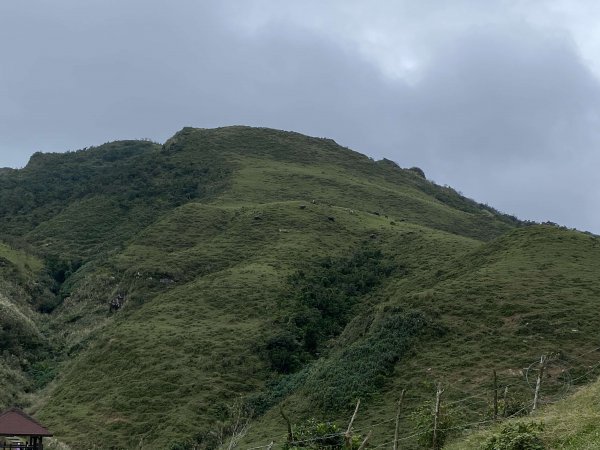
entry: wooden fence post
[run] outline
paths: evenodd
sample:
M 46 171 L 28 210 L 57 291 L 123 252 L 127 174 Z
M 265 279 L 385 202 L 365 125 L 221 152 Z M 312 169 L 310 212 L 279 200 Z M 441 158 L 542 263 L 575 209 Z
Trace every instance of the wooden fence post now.
M 290 419 L 288 417 L 285 413 L 282 407 L 280 405 L 280 413 L 286 422 L 287 423 L 288 437 L 288 442 L 290 442 L 290 443 L 294 440 L 293 431 Z
M 497 375 L 496 370 L 493 370 L 493 420 L 497 420 L 498 414 L 498 392 Z
M 437 387 L 435 408 L 434 413 L 434 423 L 432 437 L 432 449 L 436 450 L 440 448 L 438 434 L 439 423 L 440 419 L 441 397 L 444 391 L 441 386 L 441 383 L 438 383 Z
M 508 386 L 505 386 L 504 392 L 503 395 L 503 417 L 505 418 L 507 417 L 508 407 Z
M 542 355 L 540 359 L 540 366 L 535 389 L 533 405 L 532 409 L 532 413 L 536 410 L 539 400 L 539 395 L 541 387 L 544 371 L 546 367 L 547 359 L 545 355 Z
M 369 432 L 361 444 L 358 450 L 363 450 L 365 447 L 367 443 L 367 442 L 371 436 L 372 432 L 373 431 L 369 431 Z
M 346 431 L 344 435 L 345 447 L 349 449 L 351 448 L 352 428 L 353 423 L 356 417 L 360 404 L 360 399 L 358 399 L 354 412 L 349 423 Z

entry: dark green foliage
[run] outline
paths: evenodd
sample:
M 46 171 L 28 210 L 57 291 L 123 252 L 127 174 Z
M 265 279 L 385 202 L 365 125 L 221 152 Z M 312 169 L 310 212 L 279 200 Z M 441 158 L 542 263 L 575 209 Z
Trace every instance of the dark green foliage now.
M 507 417 L 517 417 L 524 416 L 528 414 L 531 408 L 531 399 L 530 392 L 526 392 L 525 394 L 515 395 L 509 395 L 506 401 L 506 406 L 503 399 L 499 399 L 499 411 L 504 411 Z
M 55 255 L 49 255 L 46 260 L 46 266 L 49 274 L 58 286 L 62 285 L 66 279 L 81 267 L 82 263 L 81 259 L 69 260 L 65 260 Z
M 336 324 L 328 322 L 343 321 L 349 312 L 349 307 L 355 303 L 356 298 L 369 292 L 391 274 L 394 268 L 390 261 L 384 257 L 381 250 L 368 246 L 358 250 L 348 258 L 326 258 L 318 263 L 316 268 L 298 271 L 291 279 L 292 288 L 296 293 L 297 299 L 301 306 L 309 310 L 317 310 L 322 317 L 324 322 L 320 324 L 332 329 L 334 335 Z
M 353 306 L 365 295 L 382 283 L 394 270 L 394 264 L 379 250 L 368 245 L 354 252 L 349 258 L 324 258 L 312 266 L 306 266 L 290 277 L 290 299 L 284 303 L 293 305 L 292 315 L 286 321 L 285 328 L 278 334 L 268 339 L 266 346 L 267 354 L 272 367 L 280 373 L 290 373 L 300 368 L 308 360 L 309 355 L 316 356 L 322 343 L 341 332 L 351 316 Z
M 47 276 L 40 276 L 40 280 L 35 286 L 35 292 L 32 292 L 32 301 L 38 312 L 49 314 L 57 308 L 69 294 L 67 280 L 82 266 L 83 262 L 81 259 L 68 260 L 52 254 L 47 256 L 45 260 Z
M 414 173 L 420 177 L 424 179 L 426 178 L 424 171 L 421 168 L 417 167 L 412 167 L 408 169 L 408 170 Z
M 302 345 L 298 339 L 297 333 L 294 333 L 287 329 L 268 339 L 266 345 L 266 351 L 272 368 L 278 372 L 284 374 L 288 374 L 296 371 L 302 367 L 307 360 L 306 353 Z
M 283 375 L 275 379 L 268 381 L 263 391 L 249 396 L 246 401 L 249 409 L 257 416 L 264 414 L 269 409 L 281 401 L 287 396 L 299 389 L 307 379 L 309 368 L 305 368 L 297 372 L 287 375 Z
M 391 308 L 383 311 L 373 320 L 373 324 L 365 337 L 314 365 L 307 378 L 304 388 L 316 404 L 329 411 L 346 410 L 351 407 L 358 398 L 367 399 L 379 391 L 394 373 L 394 368 L 401 359 L 409 355 L 414 347 L 416 338 L 424 338 L 429 335 L 439 337 L 443 330 L 436 326 L 420 312 L 404 312 L 400 309 Z
M 219 191 L 226 184 L 229 170 L 218 154 L 196 152 L 185 156 L 160 151 L 162 146 L 146 141 L 119 141 L 80 151 L 61 154 L 34 154 L 25 169 L 9 172 L 0 177 L 0 226 L 7 236 L 22 236 L 42 224 L 27 239 L 31 241 L 43 241 L 53 237 L 57 240 L 48 248 L 49 252 L 61 251 L 59 259 L 88 258 L 102 250 L 113 249 L 168 210 L 195 199 L 205 198 Z M 60 266 L 53 266 L 51 270 L 59 282 L 62 277 Z M 63 215 L 61 222 L 53 222 L 58 215 Z
M 485 444 L 484 450 L 543 450 L 547 448 L 538 434 L 543 431 L 544 426 L 540 423 L 528 422 L 515 422 L 504 425 L 500 431 L 489 438 Z
M 37 310 L 42 313 L 49 314 L 57 308 L 62 302 L 62 297 L 58 295 L 48 296 L 42 299 L 37 304 Z
M 357 450 L 361 443 L 360 436 L 353 435 L 348 446 L 344 438 L 344 432 L 339 426 L 332 422 L 326 421 L 319 421 L 313 418 L 293 427 L 293 441 L 285 443 L 282 447 L 283 450 L 310 449 L 317 450 Z
M 56 377 L 58 370 L 58 364 L 54 361 L 50 361 L 46 360 L 37 362 L 31 365 L 27 372 L 33 381 L 34 386 L 36 389 L 40 389 L 44 387 Z
M 262 393 L 252 396 L 248 400 L 249 406 L 258 416 L 291 393 L 298 391 L 304 392 L 317 404 L 322 408 L 329 411 L 345 411 L 353 405 L 357 398 L 367 399 L 380 390 L 393 375 L 395 365 L 404 357 L 410 355 L 417 339 L 435 338 L 444 334 L 445 330 L 418 312 L 405 312 L 397 308 L 386 308 L 375 317 L 365 317 L 362 321 L 372 324 L 365 338 L 331 355 L 326 359 L 320 359 L 310 366 L 296 373 L 282 377 L 271 383 Z

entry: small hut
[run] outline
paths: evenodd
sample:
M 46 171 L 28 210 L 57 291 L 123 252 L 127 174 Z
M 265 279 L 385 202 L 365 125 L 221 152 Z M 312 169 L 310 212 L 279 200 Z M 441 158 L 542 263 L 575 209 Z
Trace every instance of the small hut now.
M 29 450 L 43 450 L 43 438 L 53 436 L 50 432 L 37 421 L 19 409 L 13 408 L 0 414 L 0 450 L 10 449 Z

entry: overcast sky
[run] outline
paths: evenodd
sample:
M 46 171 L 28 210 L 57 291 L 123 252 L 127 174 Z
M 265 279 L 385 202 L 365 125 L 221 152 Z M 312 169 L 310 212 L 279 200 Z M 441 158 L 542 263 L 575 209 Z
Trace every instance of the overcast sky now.
M 416 0 L 407 1 L 303 0 L 29 0 L 0 2 L 0 166 L 23 167 L 33 152 L 73 150 L 117 139 L 148 138 L 162 142 L 184 126 L 211 127 L 239 124 L 271 127 L 326 137 L 373 157 L 393 159 L 403 167 L 420 166 L 433 181 L 451 186 L 470 197 L 527 220 L 554 221 L 568 226 L 600 233 L 600 105 L 600 1 Z

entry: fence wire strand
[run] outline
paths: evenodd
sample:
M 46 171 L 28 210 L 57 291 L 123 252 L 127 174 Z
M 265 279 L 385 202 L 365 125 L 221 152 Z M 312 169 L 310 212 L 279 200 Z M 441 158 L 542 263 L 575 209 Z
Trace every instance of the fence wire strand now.
M 445 391 L 462 393 L 465 397 L 443 403 L 445 408 L 451 407 L 453 409 L 466 410 L 470 408 L 477 410 L 477 406 L 481 407 L 481 402 L 491 403 L 491 398 L 479 393 L 468 392 L 452 384 L 443 387 Z M 444 428 L 438 428 L 439 432 L 448 432 L 468 429 L 492 423 L 497 423 L 521 416 L 528 411 L 532 410 L 533 402 L 527 402 L 523 407 L 508 416 L 468 422 Z M 576 378 L 572 378 L 570 372 L 577 367 L 573 366 L 563 368 L 561 375 L 565 374 L 564 388 L 559 391 L 558 399 L 552 400 L 548 399 L 540 400 L 540 404 L 550 405 L 558 402 L 564 398 L 570 389 L 576 382 L 586 378 L 600 367 L 600 361 L 592 366 L 584 373 Z M 400 437 L 396 440 L 390 440 L 369 448 L 373 450 L 392 447 L 394 443 L 410 440 L 431 432 L 431 429 L 423 427 L 411 430 L 415 432 Z M 346 432 L 338 432 L 312 438 L 287 442 L 291 445 L 307 444 L 332 438 L 346 436 Z M 374 428 L 397 421 L 395 415 L 394 418 L 387 419 L 367 425 L 351 429 L 352 433 L 363 433 Z M 529 380 L 529 371 L 533 371 L 535 364 L 540 362 L 537 360 L 524 369 L 523 383 L 530 388 L 532 384 Z M 278 441 L 274 438 L 269 444 L 253 447 L 243 448 L 247 450 L 275 449 Z M 600 346 L 578 355 L 572 355 L 568 356 L 584 362 L 583 357 L 600 350 Z M 521 386 L 516 382 L 496 387 L 497 392 L 501 392 L 506 389 Z M 404 414 L 399 417 L 400 421 L 414 417 L 414 414 Z M 423 400 L 423 397 L 412 397 L 408 400 Z M 489 388 L 490 393 L 494 390 Z M 562 364 L 565 360 L 560 360 Z

